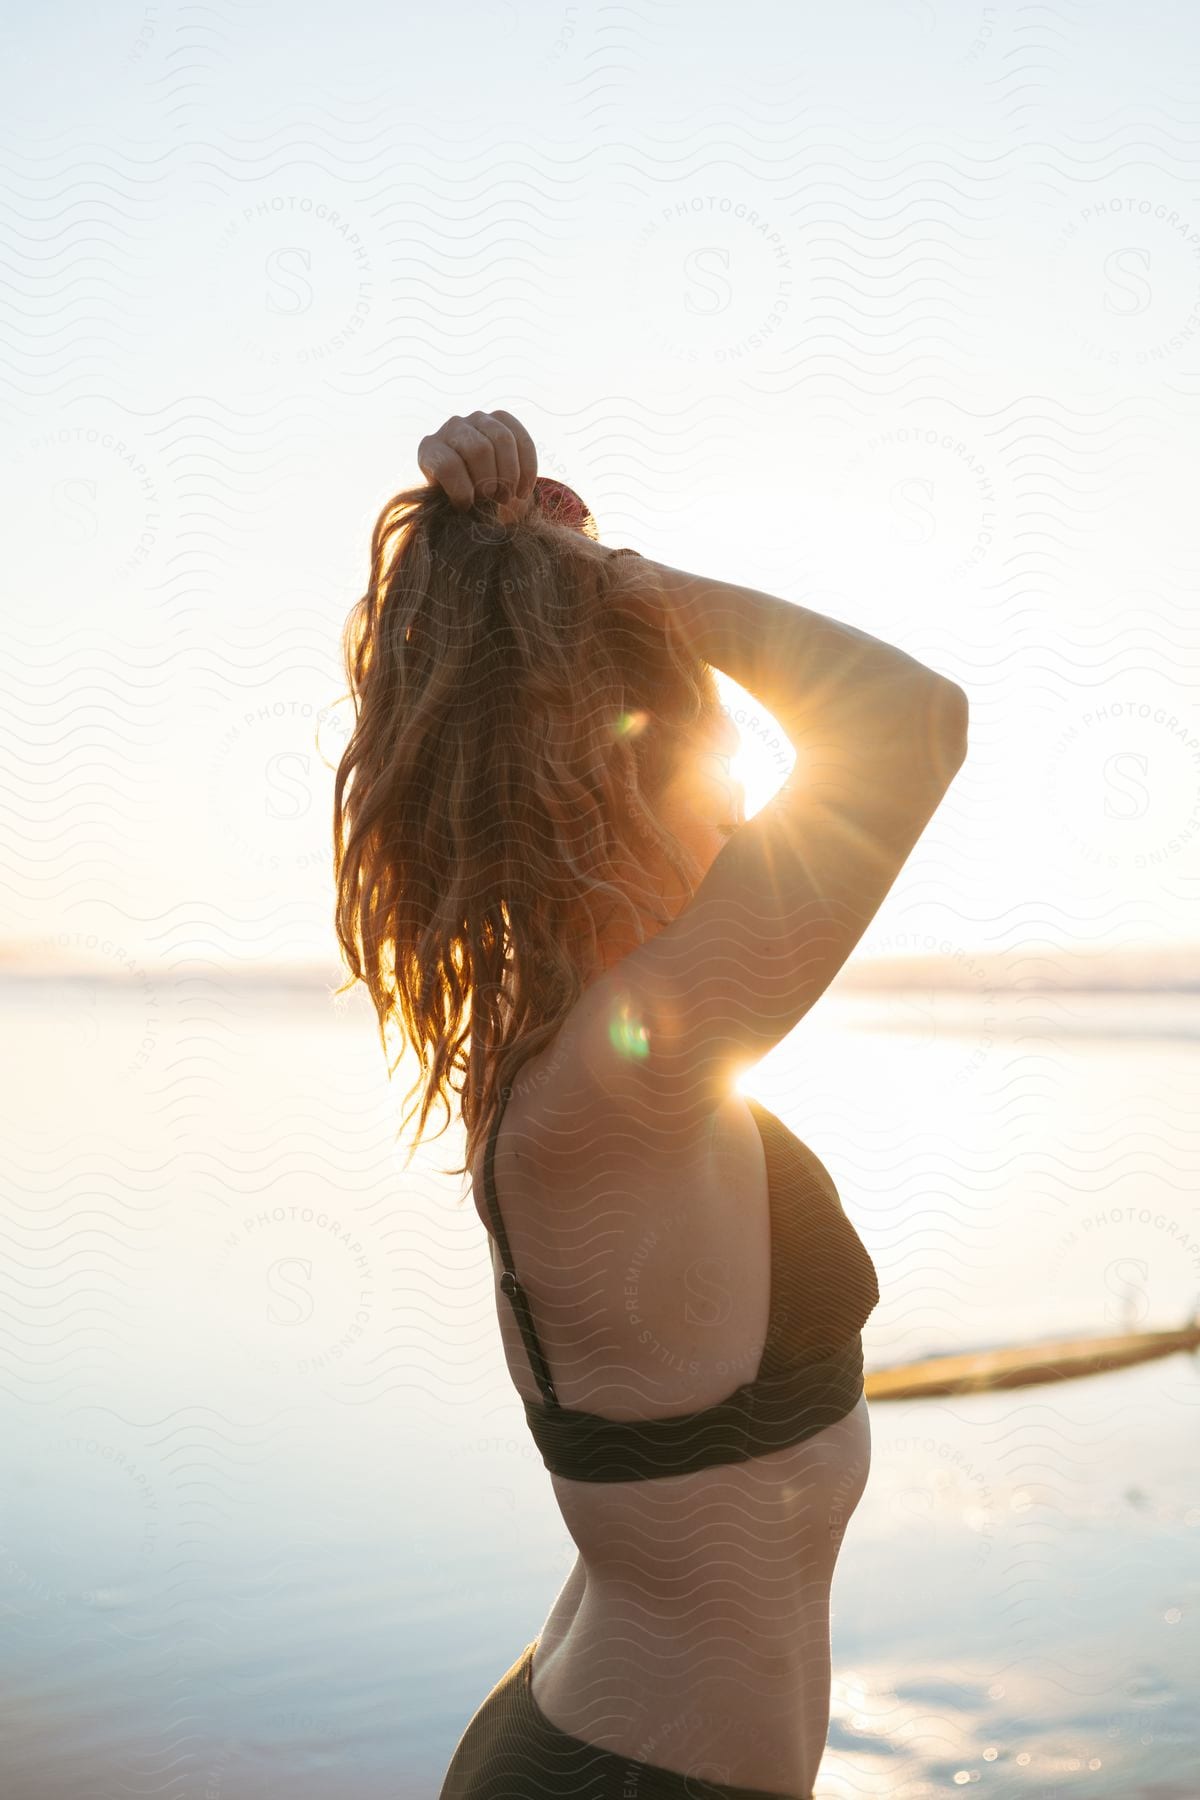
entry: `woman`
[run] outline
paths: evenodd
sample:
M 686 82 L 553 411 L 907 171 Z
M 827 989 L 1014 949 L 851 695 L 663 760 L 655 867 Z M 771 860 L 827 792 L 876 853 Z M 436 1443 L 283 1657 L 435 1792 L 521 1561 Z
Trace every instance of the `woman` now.
M 874 1268 L 822 1163 L 773 1114 L 738 1092 L 735 1078 L 785 1038 L 824 992 L 864 932 L 966 756 L 967 702 L 962 689 L 883 641 L 765 593 L 699 577 L 603 546 L 578 495 L 537 478 L 534 442 L 510 412 L 471 413 L 422 440 L 417 458 L 428 483 L 395 496 L 374 529 L 370 588 L 347 622 L 346 658 L 358 716 L 334 790 L 339 942 L 385 1024 L 396 1017 L 426 1071 L 418 1133 L 456 1071 L 475 1205 L 490 1235 L 504 1355 L 579 1557 L 540 1632 L 482 1701 L 455 1748 L 440 1800 L 798 1800 L 811 1795 L 829 1724 L 829 1587 L 846 1522 L 864 1489 L 870 1458 L 860 1331 L 878 1297 Z M 715 667 L 763 701 L 797 748 L 794 775 L 750 822 L 728 764 L 739 739 L 716 693 Z

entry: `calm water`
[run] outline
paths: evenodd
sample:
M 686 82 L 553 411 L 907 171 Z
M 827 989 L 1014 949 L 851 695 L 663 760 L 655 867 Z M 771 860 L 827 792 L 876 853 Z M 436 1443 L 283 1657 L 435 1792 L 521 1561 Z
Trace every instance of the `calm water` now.
M 0 1792 L 6 1800 L 257 1800 L 432 1800 L 459 1733 L 489 1687 L 536 1633 L 574 1557 L 500 1357 L 486 1246 L 463 1179 L 436 1172 L 462 1155 L 457 1126 L 405 1171 L 395 1142 L 403 1090 L 390 1085 L 364 1004 L 226 983 L 198 970 L 193 982 L 5 982 L 6 1058 L 0 1343 Z M 1195 1358 L 1177 1358 L 1107 1377 L 1016 1393 L 872 1407 L 873 1475 L 848 1530 L 833 1594 L 834 1698 L 819 1798 L 979 1794 L 1196 1800 L 1200 1737 L 1192 1718 L 1200 1674 L 1200 1376 Z M 1200 1057 L 1194 997 L 997 996 L 830 996 L 747 1084 L 827 1162 L 878 1267 L 883 1298 L 866 1334 L 867 1366 L 1043 1333 L 1179 1323 L 1200 1295 Z

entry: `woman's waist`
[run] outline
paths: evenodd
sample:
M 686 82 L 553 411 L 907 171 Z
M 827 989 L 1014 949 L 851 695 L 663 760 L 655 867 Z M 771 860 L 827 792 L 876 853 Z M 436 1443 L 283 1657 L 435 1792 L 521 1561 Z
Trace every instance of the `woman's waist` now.
M 555 1495 L 593 1595 L 654 1605 L 660 1620 L 685 1614 L 701 1594 L 727 1591 L 747 1595 L 755 1606 L 779 1605 L 785 1614 L 831 1579 L 847 1521 L 862 1497 L 870 1471 L 871 1441 L 867 1402 L 863 1395 L 851 1410 L 821 1432 L 778 1451 L 685 1474 L 634 1481 L 588 1482 L 552 1475 Z
M 828 1732 L 831 1679 L 828 1587 L 800 1607 L 764 1609 L 751 1595 L 709 1606 L 696 1599 L 686 1615 L 666 1612 L 640 1597 L 600 1590 L 590 1582 L 568 1629 L 556 1635 L 541 1635 L 535 1647 L 536 1701 L 555 1725 L 585 1742 L 662 1767 L 704 1771 L 722 1781 L 783 1794 L 809 1793 Z

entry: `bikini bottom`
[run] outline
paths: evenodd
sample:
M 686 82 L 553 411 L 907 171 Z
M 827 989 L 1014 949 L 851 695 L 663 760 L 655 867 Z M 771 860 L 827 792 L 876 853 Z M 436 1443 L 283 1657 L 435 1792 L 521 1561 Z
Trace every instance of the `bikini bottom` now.
M 531 1675 L 536 1639 L 498 1681 L 470 1720 L 456 1748 L 440 1791 L 439 1800 L 812 1800 L 812 1796 L 724 1784 L 646 1763 L 603 1749 L 563 1732 L 546 1718 L 533 1697 Z

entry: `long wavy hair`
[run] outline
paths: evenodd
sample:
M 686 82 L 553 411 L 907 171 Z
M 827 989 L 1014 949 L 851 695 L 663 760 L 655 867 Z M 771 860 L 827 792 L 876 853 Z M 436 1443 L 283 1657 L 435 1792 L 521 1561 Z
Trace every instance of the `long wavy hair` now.
M 558 517 L 535 495 L 523 520 L 502 525 L 490 500 L 463 512 L 435 484 L 410 487 L 387 501 L 372 531 L 369 586 L 347 617 L 342 646 L 356 721 L 335 775 L 333 830 L 337 936 L 350 974 L 337 995 L 363 981 L 374 1006 L 386 1060 L 389 1025 L 399 1025 L 401 1041 L 390 1075 L 407 1049 L 415 1051 L 421 1071 L 405 1100 L 422 1090 L 412 1162 L 435 1098 L 458 1095 L 466 1136 L 465 1174 L 519 1065 L 550 1042 L 579 998 L 597 956 L 597 925 L 624 906 L 645 941 L 641 911 L 664 924 L 658 877 L 665 859 L 691 895 L 701 874 L 693 856 L 653 811 L 690 734 L 722 709 L 713 671 L 692 649 L 638 553 L 614 549 Z

